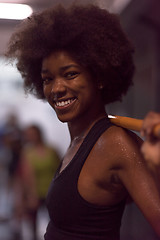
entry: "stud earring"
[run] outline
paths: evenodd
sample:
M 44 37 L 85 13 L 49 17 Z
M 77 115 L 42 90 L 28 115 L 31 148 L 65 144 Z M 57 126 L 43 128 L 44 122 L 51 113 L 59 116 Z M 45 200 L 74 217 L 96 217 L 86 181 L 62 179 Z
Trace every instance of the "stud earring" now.
M 103 89 L 103 85 L 98 86 L 99 89 L 102 90 Z

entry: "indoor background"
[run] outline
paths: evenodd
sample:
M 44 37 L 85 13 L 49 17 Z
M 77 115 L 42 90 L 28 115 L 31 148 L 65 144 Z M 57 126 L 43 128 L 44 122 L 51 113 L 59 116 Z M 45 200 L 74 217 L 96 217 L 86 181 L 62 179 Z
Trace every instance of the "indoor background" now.
M 160 26 L 160 0 L 76 0 L 10 0 L 9 3 L 21 3 L 30 5 L 34 11 L 39 11 L 59 3 L 66 5 L 74 3 L 88 3 L 92 2 L 96 3 L 101 7 L 120 15 L 121 22 L 130 39 L 135 47 L 135 59 L 136 71 L 134 77 L 134 84 L 121 102 L 117 102 L 105 107 L 109 114 L 113 114 L 143 119 L 149 110 L 160 112 Z M 4 57 L 4 54 L 8 40 L 21 20 L 12 20 L 2 18 L 0 21 L 0 126 L 4 125 L 10 115 L 16 116 L 19 125 L 22 127 L 34 122 L 39 124 L 44 130 L 46 134 L 46 140 L 57 148 L 62 157 L 69 143 L 69 136 L 66 124 L 60 123 L 53 111 L 48 104 L 31 96 L 25 96 L 23 89 L 23 82 L 19 74 L 14 67 L 9 65 Z M 124 218 L 124 227 L 122 230 L 123 240 L 137 240 L 142 239 L 149 240 L 153 240 L 157 239 L 152 231 L 134 205 L 130 205 Z M 0 227 L 0 240 L 4 240 L 1 235 L 2 233 Z M 0 3 L 9 2 L 6 0 L 0 1 Z M 132 226 L 133 222 L 134 230 Z M 146 233 L 144 238 L 144 232 Z M 139 239 L 137 236 L 141 236 Z

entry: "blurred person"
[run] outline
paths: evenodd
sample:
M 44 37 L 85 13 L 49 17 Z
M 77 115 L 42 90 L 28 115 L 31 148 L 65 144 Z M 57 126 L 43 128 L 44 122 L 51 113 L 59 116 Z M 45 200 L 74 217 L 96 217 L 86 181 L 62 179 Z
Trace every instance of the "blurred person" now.
M 45 235 L 45 240 L 94 240 L 120 240 L 121 220 L 129 194 L 160 237 L 160 193 L 155 180 L 148 169 L 140 151 L 141 139 L 136 135 L 129 131 L 111 124 L 107 116 L 105 105 L 121 99 L 131 85 L 134 71 L 133 54 L 133 47 L 122 29 L 117 16 L 105 10 L 93 5 L 75 6 L 69 8 L 57 7 L 48 9 L 40 13 L 34 14 L 21 24 L 19 29 L 12 35 L 6 56 L 17 60 L 17 67 L 24 79 L 25 90 L 48 102 L 55 111 L 59 120 L 68 124 L 71 140 L 69 147 L 51 184 L 47 197 L 47 203 L 50 219 Z
M 7 198 L 7 192 L 9 192 L 9 167 L 11 160 L 11 156 L 12 158 L 11 152 L 8 146 L 8 143 L 10 139 L 8 139 L 8 136 L 3 132 L 1 132 L 0 137 L 0 219 L 1 221 L 9 218 L 7 211 L 8 212 L 6 208 L 4 202 L 5 204 L 4 199 L 6 200 L 4 197 L 4 194 Z M 9 206 L 8 207 L 9 209 Z M 10 213 L 9 214 L 10 216 Z
M 1 126 L 3 134 L 4 142 L 9 151 L 10 149 L 11 159 L 8 168 L 9 178 L 10 176 L 10 180 L 11 184 L 14 178 L 19 161 L 20 157 L 21 149 L 23 143 L 21 127 L 18 121 L 18 117 L 14 114 L 13 113 L 9 113 L 6 118 L 5 122 L 4 122 L 3 126 Z
M 45 200 L 48 189 L 55 172 L 60 164 L 60 159 L 56 149 L 48 145 L 45 140 L 43 135 L 42 130 L 36 123 L 25 128 L 23 133 L 24 141 L 24 145 L 21 154 L 21 160 L 19 166 L 19 173 L 18 180 L 22 182 L 20 184 L 21 189 L 20 190 L 22 199 L 21 200 L 21 210 L 22 218 L 25 217 L 29 220 L 33 227 L 33 233 L 34 239 L 37 239 L 37 216 L 40 209 L 45 208 Z
M 2 185 L 3 185 L 3 181 L 7 182 L 7 186 L 8 184 L 9 172 L 9 167 L 11 160 L 12 156 L 10 146 L 11 138 L 10 140 L 10 135 L 6 134 L 6 132 L 1 132 L 0 135 L 0 177 L 1 181 L 0 182 L 2 181 Z
M 154 136 L 153 131 L 154 127 L 158 124 L 160 124 L 160 113 L 153 112 L 149 112 L 144 119 L 142 128 L 141 133 L 141 134 L 145 139 L 145 140 L 142 146 L 141 150 L 145 158 L 151 169 L 157 172 L 160 177 L 160 138 Z
M 15 194 L 14 189 L 15 177 L 18 164 L 20 156 L 21 148 L 21 133 L 20 128 L 18 124 L 16 116 L 12 115 L 7 116 L 3 124 L 1 124 L 1 130 L 0 153 L 0 219 L 3 223 L 3 226 L 1 226 L 1 237 L 5 239 L 5 235 L 6 235 L 10 238 L 8 239 L 14 239 L 18 237 L 17 233 L 19 230 L 17 231 L 17 227 L 15 223 L 13 224 L 14 211 L 15 203 Z M 6 234 L 6 230 L 7 228 L 7 232 Z

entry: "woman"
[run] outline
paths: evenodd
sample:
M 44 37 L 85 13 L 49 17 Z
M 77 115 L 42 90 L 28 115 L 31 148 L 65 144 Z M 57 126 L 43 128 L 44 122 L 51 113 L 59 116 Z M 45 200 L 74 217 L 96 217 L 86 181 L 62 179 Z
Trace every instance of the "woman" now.
M 160 237 L 160 196 L 155 181 L 150 174 L 141 155 L 139 146 L 141 142 L 137 136 L 128 131 L 113 125 L 109 122 L 105 109 L 105 104 L 121 99 L 132 83 L 134 68 L 132 56 L 133 48 L 122 30 L 117 17 L 95 6 L 88 5 L 86 6 L 74 6 L 68 9 L 59 6 L 34 15 L 23 23 L 19 30 L 11 37 L 8 51 L 6 55 L 10 58 L 17 59 L 17 67 L 24 78 L 25 88 L 40 98 L 46 99 L 56 113 L 59 120 L 63 122 L 67 122 L 71 138 L 70 145 L 50 187 L 47 199 L 47 206 L 51 220 L 47 228 L 45 240 L 62 240 L 91 239 L 119 240 L 121 219 L 127 197 L 130 195 L 159 235 Z
M 19 214 L 20 220 L 26 219 L 30 223 L 29 226 L 31 226 L 31 231 L 34 240 L 38 239 L 37 238 L 37 228 L 38 230 L 37 220 L 38 212 L 43 208 L 45 210 L 45 200 L 49 185 L 60 163 L 60 160 L 56 149 L 51 146 L 45 142 L 45 138 L 43 134 L 42 129 L 36 124 L 31 124 L 26 127 L 23 132 L 23 136 L 25 144 L 22 148 L 21 155 L 21 159 L 19 163 L 17 176 L 16 183 L 18 190 L 17 189 L 18 194 L 18 198 L 16 202 L 16 213 Z

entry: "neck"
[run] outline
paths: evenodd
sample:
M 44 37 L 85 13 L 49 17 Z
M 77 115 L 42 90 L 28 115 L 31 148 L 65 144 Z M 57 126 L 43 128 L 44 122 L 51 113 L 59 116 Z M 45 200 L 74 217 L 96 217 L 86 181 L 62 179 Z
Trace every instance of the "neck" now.
M 104 108 L 104 110 L 100 112 L 93 115 L 89 114 L 89 117 L 88 115 L 83 116 L 72 122 L 69 122 L 68 125 L 69 130 L 71 138 L 71 142 L 74 141 L 78 141 L 84 139 L 87 134 L 92 127 L 95 123 L 96 122 L 100 119 L 104 117 L 107 117 L 107 115 Z

